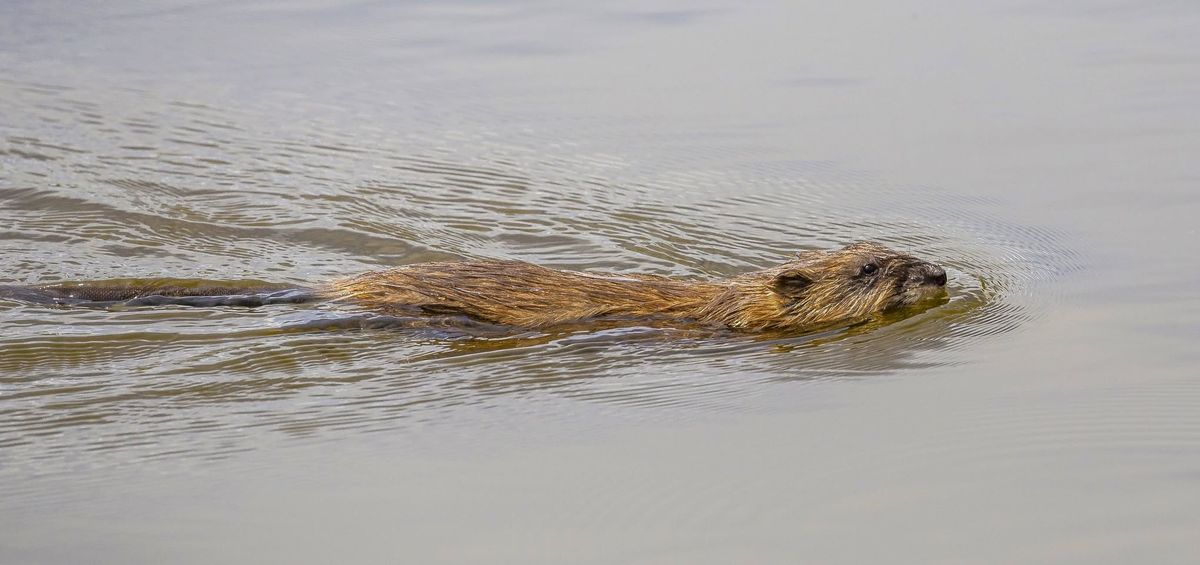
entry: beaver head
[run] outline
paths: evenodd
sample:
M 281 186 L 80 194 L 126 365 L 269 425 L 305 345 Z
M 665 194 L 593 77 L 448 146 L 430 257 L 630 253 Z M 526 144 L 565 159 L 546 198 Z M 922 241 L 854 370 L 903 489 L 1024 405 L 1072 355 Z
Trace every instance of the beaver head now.
M 795 259 L 778 267 L 746 274 L 734 279 L 728 293 L 715 303 L 720 311 L 710 311 L 709 315 L 735 327 L 751 329 L 816 327 L 825 324 L 863 319 L 874 314 L 943 294 L 947 274 L 941 267 L 873 242 L 859 242 L 835 251 L 800 251 Z

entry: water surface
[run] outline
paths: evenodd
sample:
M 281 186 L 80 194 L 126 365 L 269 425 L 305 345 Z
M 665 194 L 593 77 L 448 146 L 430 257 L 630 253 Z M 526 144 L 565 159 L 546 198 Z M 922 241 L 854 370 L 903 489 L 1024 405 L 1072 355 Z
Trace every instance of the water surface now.
M 0 12 L 0 285 L 127 277 L 250 278 L 302 285 L 389 265 L 473 257 L 520 259 L 562 268 L 716 278 L 775 264 L 795 252 L 873 239 L 943 264 L 950 273 L 949 302 L 928 310 L 808 335 L 712 335 L 635 326 L 476 335 L 375 323 L 336 303 L 239 308 L 55 308 L 0 301 L 0 554 L 6 562 L 254 561 L 573 562 L 1194 562 L 1200 495 L 1200 389 L 1193 377 L 1200 310 L 1195 269 L 1200 98 L 1199 11 L 1184 3 L 1066 3 L 1052 10 L 1021 2 L 810 5 L 789 3 L 353 3 L 319 0 L 299 3 L 9 3 Z

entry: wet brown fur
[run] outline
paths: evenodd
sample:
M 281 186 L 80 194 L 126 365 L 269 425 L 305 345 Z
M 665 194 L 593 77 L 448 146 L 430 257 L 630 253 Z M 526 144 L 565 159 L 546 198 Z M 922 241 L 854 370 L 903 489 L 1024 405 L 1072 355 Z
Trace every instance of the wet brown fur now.
M 488 260 L 415 264 L 341 279 L 319 290 L 323 297 L 354 302 L 376 311 L 393 314 L 454 314 L 492 323 L 535 328 L 595 318 L 624 318 L 677 321 L 719 325 L 739 330 L 804 329 L 860 319 L 940 292 L 946 275 L 939 267 L 873 242 L 860 242 L 835 251 L 805 251 L 783 265 L 718 281 L 693 281 L 654 276 L 562 271 L 517 261 Z

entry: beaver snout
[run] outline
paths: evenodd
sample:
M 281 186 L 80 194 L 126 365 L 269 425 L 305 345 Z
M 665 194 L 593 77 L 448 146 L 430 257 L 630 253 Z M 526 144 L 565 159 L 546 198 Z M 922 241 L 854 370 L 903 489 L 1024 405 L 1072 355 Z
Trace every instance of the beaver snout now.
M 916 285 L 926 285 L 945 286 L 947 282 L 947 276 L 944 269 L 936 265 L 928 263 L 925 263 L 912 268 L 909 272 L 909 283 Z

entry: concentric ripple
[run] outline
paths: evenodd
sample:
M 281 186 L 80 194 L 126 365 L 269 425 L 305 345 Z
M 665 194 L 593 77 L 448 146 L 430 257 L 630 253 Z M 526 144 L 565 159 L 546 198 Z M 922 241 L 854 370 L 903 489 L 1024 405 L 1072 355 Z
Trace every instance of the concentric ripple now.
M 0 284 L 153 276 L 226 279 L 254 278 L 301 284 L 388 265 L 467 257 L 517 258 L 556 267 L 714 278 L 771 265 L 802 249 L 827 248 L 869 238 L 942 264 L 950 271 L 950 299 L 943 305 L 814 335 L 737 335 L 643 327 L 579 327 L 552 333 L 476 333 L 390 323 L 335 305 L 194 309 L 168 307 L 125 310 L 55 309 L 0 301 L 0 448 L 34 466 L 84 445 L 95 451 L 136 450 L 143 458 L 178 453 L 182 442 L 191 453 L 214 456 L 239 447 L 239 430 L 256 429 L 288 436 L 351 430 L 388 430 L 467 405 L 545 407 L 553 403 L 596 403 L 665 418 L 743 407 L 791 381 L 867 376 L 968 361 L 957 353 L 982 339 L 1020 328 L 1049 300 L 1038 284 L 1080 264 L 1052 232 L 998 220 L 999 205 L 912 187 L 899 187 L 823 164 L 781 163 L 714 170 L 691 164 L 658 164 L 621 156 L 476 142 L 465 150 L 463 140 L 397 138 L 378 131 L 344 131 L 322 125 L 289 132 L 213 104 L 158 99 L 133 90 L 84 97 L 69 87 L 0 82 L 0 99 L 29 117 L 0 137 L 0 161 L 10 173 L 0 180 Z

